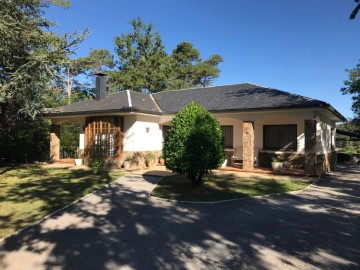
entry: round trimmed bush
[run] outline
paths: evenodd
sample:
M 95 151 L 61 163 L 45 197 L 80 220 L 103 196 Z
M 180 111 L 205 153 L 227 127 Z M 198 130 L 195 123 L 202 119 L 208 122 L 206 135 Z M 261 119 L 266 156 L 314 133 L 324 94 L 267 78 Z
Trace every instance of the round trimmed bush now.
M 219 168 L 225 159 L 224 154 L 223 134 L 220 125 L 210 112 L 195 102 L 192 102 L 177 113 L 175 117 L 171 122 L 166 134 L 164 143 L 163 154 L 166 168 L 171 170 L 175 173 L 187 176 L 191 181 L 193 186 L 197 187 L 201 185 L 203 175 L 207 174 L 213 169 Z

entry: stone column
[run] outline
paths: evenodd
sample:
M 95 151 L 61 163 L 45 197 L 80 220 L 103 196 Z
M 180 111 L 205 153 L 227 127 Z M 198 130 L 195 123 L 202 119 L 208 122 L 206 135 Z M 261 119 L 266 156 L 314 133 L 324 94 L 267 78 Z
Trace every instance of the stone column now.
M 308 175 L 315 175 L 316 173 L 316 120 L 305 120 L 305 165 L 305 173 Z
M 246 170 L 253 170 L 254 168 L 254 122 L 248 121 L 244 121 L 243 124 L 243 169 Z
M 50 134 L 50 162 L 53 162 L 60 159 L 60 125 L 51 125 Z

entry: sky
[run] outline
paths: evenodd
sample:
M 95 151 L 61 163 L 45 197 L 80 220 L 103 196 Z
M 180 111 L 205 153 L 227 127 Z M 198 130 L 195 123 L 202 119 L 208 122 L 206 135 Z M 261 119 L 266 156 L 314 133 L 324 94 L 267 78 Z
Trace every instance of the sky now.
M 77 56 L 85 56 L 93 49 L 107 48 L 114 53 L 114 37 L 131 32 L 132 28 L 129 22 L 133 19 L 140 17 L 145 24 L 152 23 L 161 36 L 166 51 L 170 53 L 179 42 L 190 41 L 199 51 L 203 60 L 214 54 L 220 54 L 225 60 L 219 66 L 221 73 L 213 85 L 223 85 L 247 82 L 278 89 L 328 102 L 347 118 L 353 117 L 351 96 L 341 94 L 340 89 L 349 74 L 344 70 L 354 68 L 360 59 L 360 13 L 356 20 L 349 20 L 349 16 L 355 5 L 354 0 L 182 0 L 81 0 L 71 0 L 72 6 L 68 9 L 57 7 L 50 7 L 45 14 L 48 19 L 55 21 L 59 25 L 52 31 L 60 33 L 71 32 L 87 28 L 91 30 L 91 34 L 79 47 Z

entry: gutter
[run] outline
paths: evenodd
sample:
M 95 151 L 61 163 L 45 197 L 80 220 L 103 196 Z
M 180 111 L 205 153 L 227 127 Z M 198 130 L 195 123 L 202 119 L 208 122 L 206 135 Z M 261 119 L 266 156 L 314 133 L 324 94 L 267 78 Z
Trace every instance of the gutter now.
M 133 108 L 123 109 L 104 110 L 88 111 L 66 112 L 58 113 L 53 113 L 43 114 L 43 117 L 46 118 L 60 117 L 69 116 L 91 115 L 101 115 L 109 113 L 141 113 L 155 115 L 159 116 L 162 115 L 161 112 L 150 111 L 137 109 L 132 107 Z
M 139 109 L 132 107 L 124 109 L 103 110 L 89 111 L 66 112 L 58 113 L 52 113 L 44 114 L 44 118 L 60 117 L 67 116 L 77 116 L 86 114 L 87 115 L 99 115 L 109 113 L 141 113 L 159 116 L 167 116 L 174 115 L 178 112 L 153 111 L 148 111 Z M 280 110 L 295 109 L 315 109 L 322 108 L 326 109 L 341 120 L 346 121 L 348 120 L 343 116 L 329 104 L 325 103 L 325 106 L 317 106 L 315 107 L 311 106 L 307 107 L 301 106 L 272 107 L 266 108 L 260 108 L 238 109 L 216 110 L 207 110 L 213 114 L 226 113 L 249 112 L 255 112 Z M 131 96 L 129 100 L 129 107 L 131 104 Z

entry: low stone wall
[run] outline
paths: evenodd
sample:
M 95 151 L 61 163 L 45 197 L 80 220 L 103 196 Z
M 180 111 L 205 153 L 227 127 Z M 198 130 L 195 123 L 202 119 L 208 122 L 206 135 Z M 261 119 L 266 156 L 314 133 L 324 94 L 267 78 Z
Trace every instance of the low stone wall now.
M 259 167 L 267 168 L 271 168 L 272 166 L 271 167 L 272 158 L 276 156 L 279 157 L 281 156 L 284 160 L 284 167 L 288 168 L 292 168 L 303 169 L 304 167 L 305 156 L 303 154 L 293 153 L 276 154 L 272 152 L 259 152 L 258 156 L 259 162 Z

